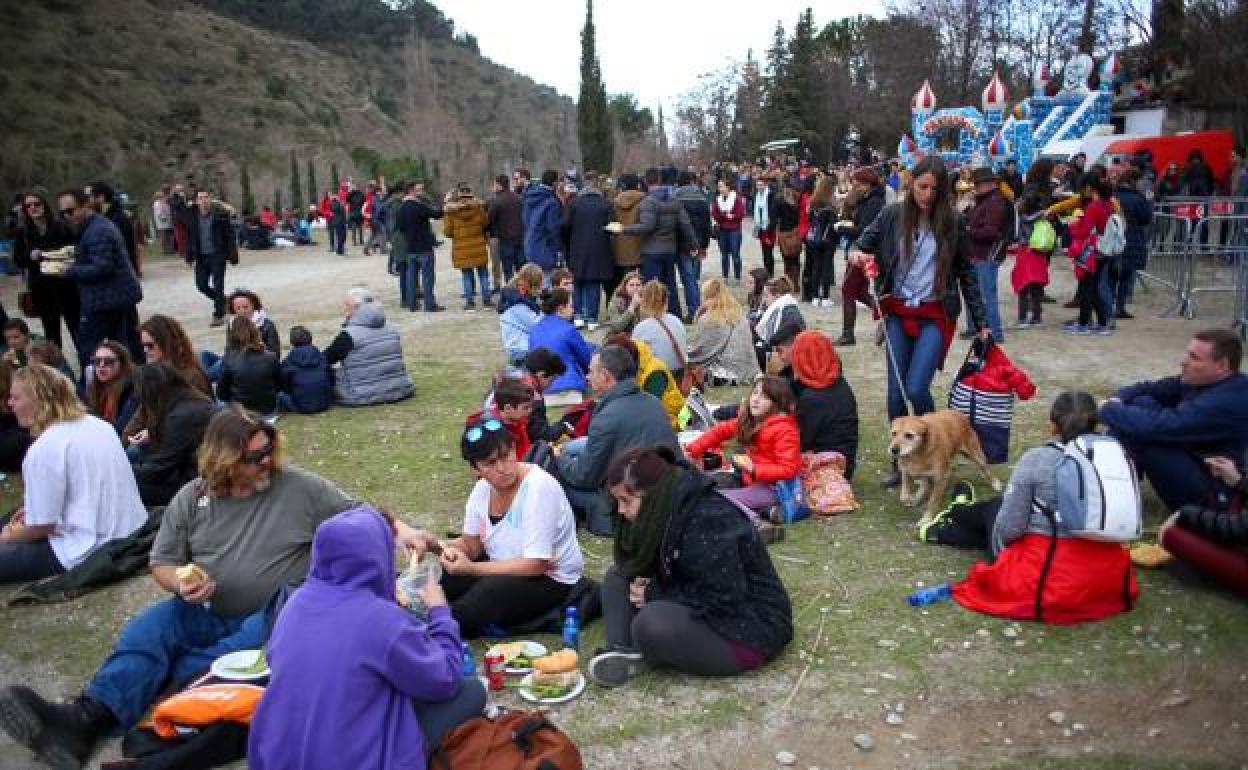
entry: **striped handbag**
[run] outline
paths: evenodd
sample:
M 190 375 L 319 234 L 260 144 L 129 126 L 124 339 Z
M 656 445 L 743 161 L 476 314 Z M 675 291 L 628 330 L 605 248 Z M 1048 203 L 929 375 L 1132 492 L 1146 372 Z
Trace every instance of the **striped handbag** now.
M 963 381 L 981 371 L 985 363 L 988 347 L 993 343 L 977 338 L 971 345 L 966 358 L 949 392 L 948 407 L 966 414 L 979 438 L 988 462 L 992 464 L 1002 464 L 1008 460 L 1011 427 L 1016 397 L 1013 392 L 990 392 L 967 384 Z

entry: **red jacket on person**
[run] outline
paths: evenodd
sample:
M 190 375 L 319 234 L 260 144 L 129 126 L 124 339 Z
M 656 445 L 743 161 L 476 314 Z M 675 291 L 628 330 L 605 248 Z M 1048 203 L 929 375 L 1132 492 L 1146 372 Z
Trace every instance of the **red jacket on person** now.
M 792 479 L 798 476 L 804 467 L 801 455 L 800 434 L 796 418 L 788 414 L 773 414 L 765 419 L 751 444 L 744 450 L 753 463 L 753 471 L 742 475 L 746 484 L 759 483 L 769 484 Z M 707 451 L 718 448 L 727 441 L 735 437 L 737 429 L 737 420 L 733 419 L 716 424 L 686 448 L 687 454 L 696 459 L 701 457 Z
M 517 460 L 523 460 L 530 448 L 532 443 L 528 434 L 527 422 L 512 422 L 502 418 L 496 406 L 488 410 L 479 410 L 468 415 L 465 421 L 465 425 L 470 425 L 484 418 L 495 418 L 502 422 L 505 430 L 512 436 L 515 446 Z

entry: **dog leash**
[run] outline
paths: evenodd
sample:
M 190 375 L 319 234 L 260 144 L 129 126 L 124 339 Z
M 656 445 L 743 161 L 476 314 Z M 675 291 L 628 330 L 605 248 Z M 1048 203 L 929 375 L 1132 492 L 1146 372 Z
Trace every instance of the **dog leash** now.
M 880 305 L 880 300 L 876 292 L 874 278 L 867 276 L 868 291 L 874 303 L 876 312 L 880 313 L 881 321 L 884 325 L 884 345 L 888 362 L 894 376 L 908 416 L 916 412 L 907 396 L 904 384 L 891 342 L 891 338 L 888 332 L 887 323 Z M 891 418 L 888 418 L 887 409 L 884 413 L 886 423 L 891 425 Z M 875 257 L 870 254 L 872 262 Z

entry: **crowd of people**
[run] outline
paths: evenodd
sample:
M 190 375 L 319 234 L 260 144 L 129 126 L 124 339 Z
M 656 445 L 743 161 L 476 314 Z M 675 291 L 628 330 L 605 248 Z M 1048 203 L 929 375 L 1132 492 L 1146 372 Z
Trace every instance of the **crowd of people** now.
M 931 388 L 965 317 L 965 336 L 1002 344 L 996 271 L 1012 255 L 1025 274 L 1016 329 L 1038 324 L 1049 262 L 1064 247 L 1080 279 L 1073 333 L 1106 333 L 1125 312 L 1151 211 L 1133 169 L 1087 169 L 1063 199 L 1064 169 L 1039 162 L 1020 181 L 1010 168 L 949 171 L 935 159 L 914 164 L 817 169 L 808 163 L 716 167 L 705 174 L 662 167 L 610 179 L 591 172 L 499 175 L 487 201 L 462 184 L 438 201 L 418 181 L 350 187 L 322 201 L 335 253 L 346 241 L 387 254 L 405 310 L 437 313 L 435 220 L 442 220 L 467 310 L 497 310 L 503 357 L 460 433 L 459 453 L 474 478 L 458 535 L 444 539 L 410 526 L 287 461 L 276 414 L 398 402 L 413 395 L 400 335 L 369 288 L 351 287 L 342 299 L 342 328 L 322 351 L 305 326 L 291 326 L 285 358 L 278 324 L 255 291 L 224 292 L 225 265 L 238 261 L 231 209 L 204 191 L 169 190 L 168 216 L 154 214 L 161 243 L 196 265 L 196 287 L 213 302 L 211 323 L 226 330 L 223 351 L 194 350 L 179 320 L 160 314 L 139 321 L 141 261 L 109 215 L 107 185 L 57 195 L 27 194 L 18 258 L 38 290 L 45 339 L 37 341 L 20 319 L 6 322 L 0 369 L 0 462 L 23 472 L 24 500 L 0 530 L 0 583 L 39 580 L 71 571 L 99 545 L 129 536 L 159 514 L 150 563 L 153 579 L 169 596 L 132 617 L 80 697 L 54 704 L 23 684 L 0 689 L 0 726 L 52 767 L 80 766 L 103 736 L 134 727 L 168 687 L 184 688 L 221 655 L 266 645 L 272 676 L 251 722 L 249 759 L 254 767 L 385 765 L 402 755 L 418 766 L 447 731 L 482 711 L 486 695 L 476 679 L 460 679 L 462 640 L 539 627 L 598 591 L 607 642 L 585 666 L 591 681 L 618 688 L 648 669 L 727 677 L 762 667 L 782 654 L 793 638 L 794 608 L 768 553 L 794 519 L 785 500 L 813 457 L 833 456 L 847 484 L 859 465 L 859 408 L 836 348 L 855 344 L 858 303 L 873 313 L 886 354 L 888 418 L 934 412 Z M 1139 593 L 1128 551 L 1056 530 L 1042 512 L 1059 504 L 1054 478 L 1064 444 L 1107 430 L 1173 514 L 1161 530 L 1162 547 L 1247 595 L 1248 388 L 1239 336 L 1217 328 L 1194 335 L 1177 377 L 1128 386 L 1101 404 L 1079 390 L 1058 394 L 1050 409 L 1051 442 L 1024 452 L 1002 497 L 984 500 L 960 483 L 947 507 L 916 530 L 922 541 L 982 549 L 988 554 L 952 592 L 960 605 L 1001 616 L 1061 623 L 1090 621 L 1129 609 Z M 414 561 L 433 554 L 442 574 L 419 592 L 420 615 L 396 604 L 396 549 Z M 837 340 L 807 325 L 808 308 L 830 307 L 841 252 L 843 327 Z M 743 398 L 713 410 L 694 436 L 683 432 L 702 393 L 741 385 Z M 612 562 L 603 575 L 587 575 L 579 529 L 612 540 Z M 746 226 L 761 243 L 764 264 L 747 270 L 739 255 Z M 62 322 L 80 357 L 74 368 L 59 353 Z M 720 276 L 701 275 L 712 240 L 720 253 Z M 1122 219 L 1121 249 L 1109 247 L 1112 217 Z M 885 487 L 899 481 L 895 457 Z

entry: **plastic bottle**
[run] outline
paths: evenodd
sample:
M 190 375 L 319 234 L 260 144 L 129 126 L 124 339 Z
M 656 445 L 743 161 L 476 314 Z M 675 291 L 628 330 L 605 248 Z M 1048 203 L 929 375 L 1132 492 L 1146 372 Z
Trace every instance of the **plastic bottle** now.
M 576 607 L 567 607 L 562 633 L 563 642 L 565 648 L 576 650 L 579 648 L 579 619 Z
M 470 646 L 466 643 L 461 643 L 462 656 L 462 674 L 464 678 L 469 678 L 476 675 L 476 666 L 474 657 Z
M 917 590 L 906 599 L 911 606 L 919 607 L 924 606 L 951 599 L 951 588 L 950 584 L 946 582 L 935 586 L 927 587 Z

